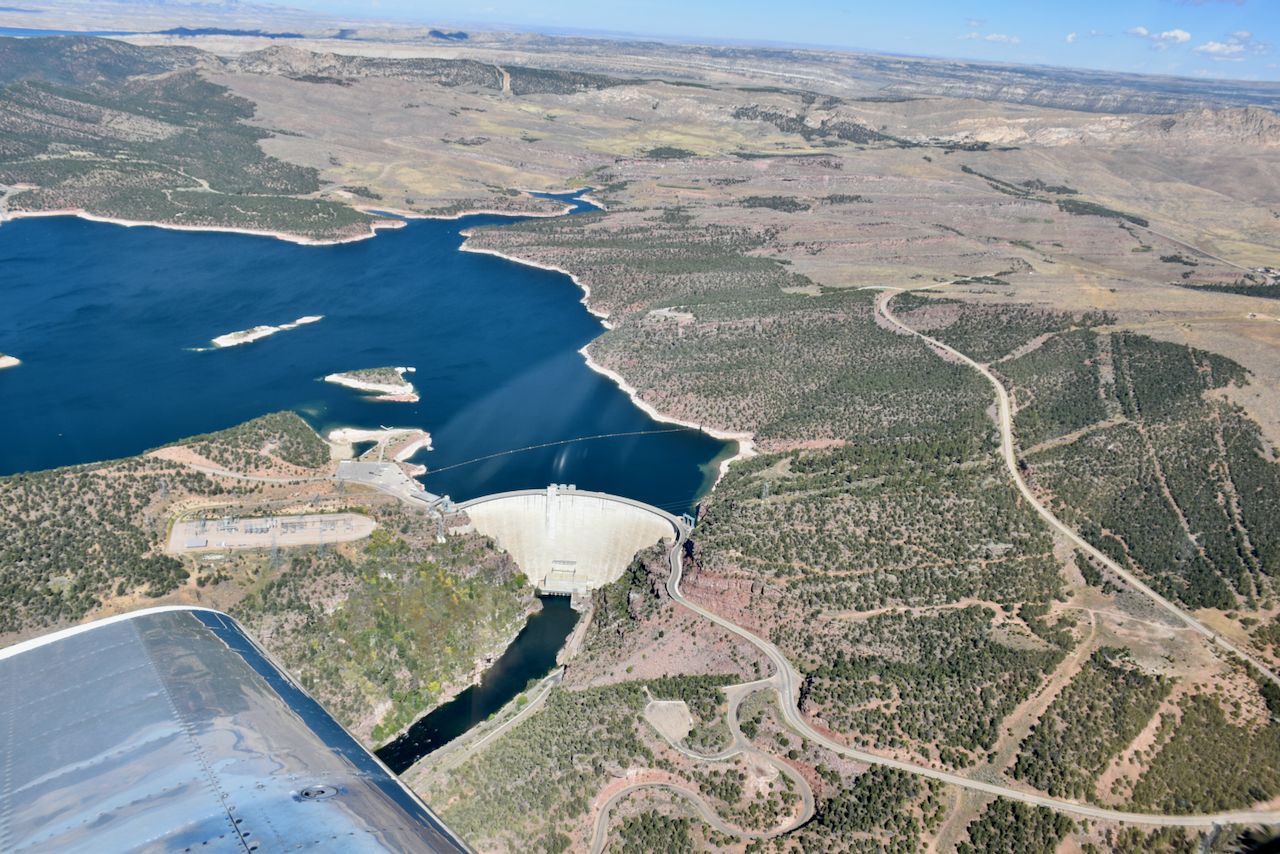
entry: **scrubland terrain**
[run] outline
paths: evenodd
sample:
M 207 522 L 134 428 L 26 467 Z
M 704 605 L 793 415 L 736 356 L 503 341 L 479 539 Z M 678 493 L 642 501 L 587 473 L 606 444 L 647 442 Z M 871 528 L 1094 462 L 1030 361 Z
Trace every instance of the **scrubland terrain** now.
M 382 743 L 424 711 L 468 686 L 514 636 L 536 603 L 508 557 L 480 534 L 455 535 L 438 545 L 435 522 L 379 494 L 343 488 L 331 480 L 330 446 L 294 413 L 276 413 L 221 432 L 191 438 L 136 457 L 0 478 L 0 641 L 9 642 L 67 624 L 156 605 L 197 604 L 234 613 L 341 722 L 372 747 Z M 214 553 L 180 559 L 163 552 L 173 520 L 293 514 L 353 509 L 374 518 L 378 526 L 370 540 L 343 544 Z
M 368 235 L 372 209 L 441 216 L 477 209 L 548 215 L 556 206 L 520 191 L 590 187 L 604 212 L 475 230 L 468 244 L 575 273 L 612 326 L 587 351 L 663 414 L 752 438 L 756 455 L 734 464 L 705 503 L 684 560 L 684 597 L 776 645 L 800 674 L 798 709 L 809 727 L 852 749 L 1079 806 L 1184 816 L 1280 805 L 1280 692 L 1271 676 L 1280 665 L 1280 328 L 1276 263 L 1280 248 L 1280 126 L 1272 88 L 1063 73 L 1026 87 L 1026 71 L 793 52 L 699 49 L 498 36 L 462 44 L 211 39 L 201 53 L 153 36 L 42 53 L 38 70 L 0 91 L 0 172 L 10 213 L 75 207 L 106 216 L 281 231 L 308 240 Z M 608 850 L 869 851 L 1192 850 L 1234 842 L 1241 828 L 1151 828 L 1006 799 L 842 756 L 796 733 L 770 690 L 736 687 L 771 675 L 760 649 L 670 599 L 664 555 L 644 554 L 622 580 L 595 594 L 586 640 L 540 708 L 465 756 L 420 763 L 407 779 L 481 850 Z M 530 605 L 501 558 L 476 541 L 427 542 L 420 521 L 378 510 L 386 537 L 265 570 L 246 563 L 197 576 L 151 555 L 163 503 L 285 496 L 297 486 L 220 479 L 204 469 L 237 466 L 301 479 L 323 462 L 307 441 L 202 439 L 186 446 L 209 464 L 184 470 L 171 454 L 2 480 L 0 565 L 16 608 L 4 630 L 17 633 L 158 594 L 228 605 L 361 735 L 384 736 L 463 679 L 482 650 L 508 636 Z M 1036 500 L 1084 539 L 1077 544 L 1047 523 L 1006 470 L 992 385 L 970 366 L 896 326 L 885 314 L 884 287 L 899 321 L 984 365 L 1012 396 L 1012 463 Z M 132 569 L 112 577 L 71 533 L 52 538 L 66 556 L 36 554 L 73 513 L 91 514 Z M 431 660 L 417 640 L 449 623 L 434 607 L 456 593 L 475 628 L 457 635 L 465 664 Z M 645 713 L 652 701 L 684 701 L 688 730 L 673 740 Z M 402 641 L 385 657 L 357 638 L 372 620 L 392 620 Z M 1126 573 L 1198 621 L 1200 632 L 1127 580 Z M 107 505 L 92 484 L 105 476 L 129 482 Z M 349 639 L 340 657 L 318 646 L 333 637 Z

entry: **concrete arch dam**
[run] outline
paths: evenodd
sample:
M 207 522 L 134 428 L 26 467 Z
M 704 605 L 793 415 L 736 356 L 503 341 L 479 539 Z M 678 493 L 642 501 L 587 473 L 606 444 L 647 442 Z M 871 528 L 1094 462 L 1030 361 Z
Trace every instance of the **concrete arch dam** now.
M 581 491 L 572 486 L 552 485 L 545 489 L 502 493 L 479 498 L 456 505 L 468 514 L 476 531 L 488 535 L 510 554 L 530 582 L 542 592 L 570 595 L 590 591 L 619 578 L 638 551 L 662 541 L 674 544 L 687 532 L 687 521 L 643 503 L 605 493 Z

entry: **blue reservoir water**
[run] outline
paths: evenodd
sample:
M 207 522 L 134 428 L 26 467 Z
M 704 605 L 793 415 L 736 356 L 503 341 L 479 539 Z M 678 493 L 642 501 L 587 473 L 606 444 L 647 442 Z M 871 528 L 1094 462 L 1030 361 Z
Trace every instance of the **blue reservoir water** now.
M 65 217 L 21 220 L 0 225 L 0 351 L 23 359 L 18 368 L 0 371 L 0 474 L 120 457 L 287 408 L 298 412 L 323 434 L 335 427 L 417 426 L 431 432 L 435 450 L 420 452 L 414 461 L 442 471 L 422 478 L 429 490 L 459 499 L 558 482 L 624 495 L 677 511 L 688 509 L 705 488 L 725 444 L 695 431 L 652 421 L 608 380 L 587 369 L 578 350 L 603 330 L 580 303 L 581 292 L 566 276 L 481 254 L 459 252 L 463 229 L 510 220 L 478 215 L 457 221 L 419 220 L 366 241 L 310 248 L 265 237 L 122 227 Z M 328 373 L 388 365 L 414 366 L 418 404 L 377 402 L 320 379 Z M 325 319 L 242 346 L 200 351 L 214 336 L 263 324 L 280 325 L 306 315 L 323 315 Z M 459 463 L 517 448 L 603 434 L 612 436 L 498 456 L 472 464 Z

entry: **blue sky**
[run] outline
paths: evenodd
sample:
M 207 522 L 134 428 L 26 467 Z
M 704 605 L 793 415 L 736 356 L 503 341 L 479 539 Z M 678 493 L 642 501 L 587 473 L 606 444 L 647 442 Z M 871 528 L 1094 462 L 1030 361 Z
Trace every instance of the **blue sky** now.
M 592 31 L 721 40 L 821 45 L 920 55 L 980 59 L 1150 73 L 1280 80 L 1280 0 L 923 0 L 720 0 L 482 0 L 467 4 L 429 0 L 286 0 L 287 5 L 346 16 L 415 21 L 430 25 L 505 26 L 554 32 Z

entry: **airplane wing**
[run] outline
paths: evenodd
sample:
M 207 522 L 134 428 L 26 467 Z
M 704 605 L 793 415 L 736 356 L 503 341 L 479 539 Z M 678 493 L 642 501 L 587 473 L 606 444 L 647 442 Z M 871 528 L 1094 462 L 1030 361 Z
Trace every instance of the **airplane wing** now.
M 273 852 L 291 850 L 361 852 L 408 851 L 464 853 L 470 850 L 426 806 L 271 660 L 231 618 L 215 611 L 192 608 L 157 608 L 102 620 L 0 650 L 0 852 L 83 851 Z

